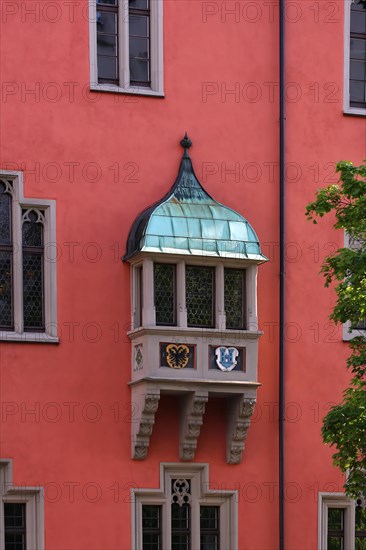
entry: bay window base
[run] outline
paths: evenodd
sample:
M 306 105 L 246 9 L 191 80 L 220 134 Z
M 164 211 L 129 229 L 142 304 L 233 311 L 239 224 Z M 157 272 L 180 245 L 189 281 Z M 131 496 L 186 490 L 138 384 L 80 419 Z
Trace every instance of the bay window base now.
M 226 459 L 228 464 L 237 464 L 241 462 L 248 430 L 256 401 L 256 394 L 259 383 L 255 382 L 206 380 L 198 382 L 193 379 L 169 379 L 158 377 L 147 377 L 130 383 L 132 391 L 132 401 L 137 412 L 132 423 L 132 458 L 136 460 L 144 460 L 147 456 L 150 440 L 161 395 L 176 395 L 179 401 L 180 416 L 179 454 L 182 461 L 194 460 L 199 437 L 204 418 L 206 404 L 210 398 L 223 398 L 226 403 L 227 425 L 227 440 Z

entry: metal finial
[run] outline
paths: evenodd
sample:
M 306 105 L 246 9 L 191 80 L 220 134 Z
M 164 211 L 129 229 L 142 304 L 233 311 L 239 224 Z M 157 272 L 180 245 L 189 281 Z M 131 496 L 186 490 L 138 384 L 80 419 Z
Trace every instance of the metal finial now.
M 192 145 L 192 141 L 189 138 L 186 131 L 184 138 L 180 141 L 180 145 L 185 149 L 185 153 Z

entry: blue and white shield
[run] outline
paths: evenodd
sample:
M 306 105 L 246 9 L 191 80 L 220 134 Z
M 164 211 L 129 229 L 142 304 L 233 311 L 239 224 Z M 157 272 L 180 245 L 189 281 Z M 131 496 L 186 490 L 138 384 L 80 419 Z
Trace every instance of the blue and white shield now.
M 216 356 L 216 362 L 218 366 L 221 370 L 225 372 L 229 372 L 234 369 L 237 364 L 237 359 L 239 352 L 235 347 L 229 347 L 229 348 L 221 346 L 221 347 L 216 348 L 215 352 Z

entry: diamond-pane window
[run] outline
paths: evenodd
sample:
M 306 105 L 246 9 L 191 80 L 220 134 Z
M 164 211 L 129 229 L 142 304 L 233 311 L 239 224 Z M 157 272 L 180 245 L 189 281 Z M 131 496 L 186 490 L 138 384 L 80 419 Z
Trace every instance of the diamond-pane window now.
M 13 266 L 12 220 L 11 218 L 12 202 L 12 198 L 9 192 L 9 188 L 6 184 L 0 180 L 0 328 L 11 329 L 13 326 L 13 276 L 12 272 Z
M 156 325 L 176 325 L 176 266 L 172 264 L 164 264 L 154 263 L 154 285 L 155 299 L 156 321 Z
M 214 309 L 215 283 L 214 268 L 208 267 L 186 266 L 186 296 L 187 318 L 188 326 L 199 327 L 214 327 L 215 322 Z
M 43 224 L 39 214 L 32 210 L 28 212 L 23 210 L 22 238 L 23 242 L 23 301 L 24 331 L 44 331 L 44 305 L 43 301 L 44 291 L 44 259 L 43 236 Z
M 4 503 L 4 520 L 5 542 L 5 550 L 26 550 L 26 505 L 23 503 Z
M 224 296 L 225 302 L 226 324 L 227 329 L 245 329 L 245 271 L 238 269 L 224 269 Z

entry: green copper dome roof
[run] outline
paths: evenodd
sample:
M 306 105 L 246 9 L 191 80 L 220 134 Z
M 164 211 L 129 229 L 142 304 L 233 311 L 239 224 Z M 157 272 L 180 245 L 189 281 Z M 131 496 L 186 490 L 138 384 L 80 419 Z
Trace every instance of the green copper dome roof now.
M 214 200 L 202 187 L 195 175 L 188 151 L 192 143 L 186 135 L 181 144 L 185 150 L 181 162 L 177 179 L 168 194 L 155 204 L 148 208 L 139 215 L 133 224 L 128 237 L 126 254 L 124 260 L 128 259 L 139 252 L 148 252 L 202 256 L 242 259 L 249 259 L 257 263 L 267 261 L 266 257 L 262 255 L 258 238 L 254 230 L 245 218 L 230 208 L 223 205 Z

